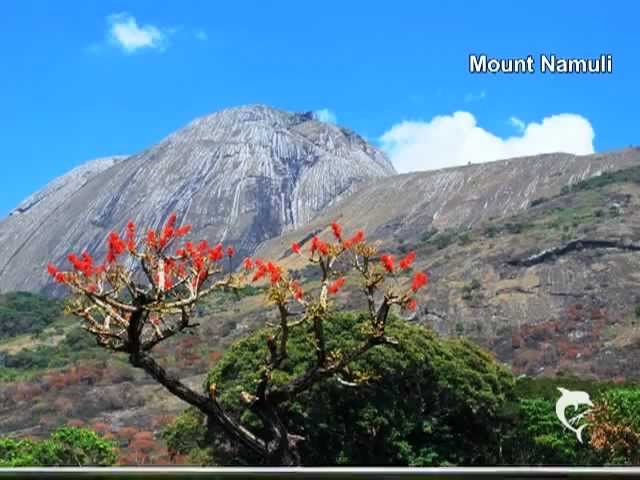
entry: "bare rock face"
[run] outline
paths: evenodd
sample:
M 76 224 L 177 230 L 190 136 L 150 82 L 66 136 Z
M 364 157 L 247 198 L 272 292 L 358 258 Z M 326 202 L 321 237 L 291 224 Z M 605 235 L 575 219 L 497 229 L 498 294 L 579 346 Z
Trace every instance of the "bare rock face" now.
M 340 218 L 346 229 L 365 228 L 369 234 L 381 239 L 410 241 L 423 236 L 429 229 L 469 228 L 491 219 L 502 218 L 523 211 L 534 201 L 559 193 L 562 188 L 603 172 L 620 169 L 640 164 L 640 149 L 633 148 L 613 152 L 580 156 L 561 153 L 539 155 L 425 172 L 410 173 L 377 180 L 342 202 L 329 208 L 298 232 L 287 234 L 266 243 L 259 249 L 264 256 L 273 255 L 289 245 L 292 239 L 301 238 L 313 231 L 326 227 L 333 219 Z
M 372 179 L 396 173 L 385 156 L 357 135 L 343 128 L 315 120 L 311 113 L 294 114 L 258 105 L 225 110 L 196 120 L 144 152 L 125 158 L 116 157 L 90 162 L 57 179 L 23 202 L 0 225 L 0 291 L 42 289 L 48 282 L 44 270 L 48 261 L 63 263 L 69 250 L 103 253 L 104 240 L 110 230 L 121 230 L 129 218 L 143 226 L 159 226 L 172 211 L 177 211 L 180 222 L 191 223 L 199 238 L 233 243 L 241 253 L 252 253 L 258 244 L 287 230 L 304 226 L 320 211 L 337 200 L 347 196 Z

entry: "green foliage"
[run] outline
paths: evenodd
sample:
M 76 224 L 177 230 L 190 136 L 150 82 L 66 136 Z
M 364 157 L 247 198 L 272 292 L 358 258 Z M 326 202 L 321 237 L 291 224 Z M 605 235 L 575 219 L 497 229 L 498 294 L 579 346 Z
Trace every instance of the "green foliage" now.
M 457 232 L 452 230 L 447 230 L 440 233 L 435 236 L 435 237 L 429 241 L 439 249 L 443 249 L 455 242 L 457 236 Z
M 598 176 L 592 177 L 568 186 L 564 186 L 561 191 L 561 194 L 566 194 L 572 192 L 591 190 L 601 188 L 612 184 L 621 183 L 633 183 L 640 184 L 640 167 L 636 166 L 630 168 L 607 172 L 605 172 Z
M 472 241 L 471 233 L 469 232 L 463 232 L 458 238 L 458 242 L 461 246 L 465 246 L 470 244 Z
M 506 454 L 509 458 L 509 463 L 525 465 L 580 465 L 601 464 L 602 460 L 596 452 L 588 446 L 587 442 L 580 444 L 573 433 L 565 429 L 559 421 L 555 413 L 555 401 L 548 400 L 541 398 L 525 398 L 518 401 L 516 419 L 513 429 L 509 431 L 505 444 L 507 448 Z
M 71 427 L 63 427 L 53 432 L 49 438 L 41 441 L 23 440 L 0 438 L 0 467 L 51 466 L 105 466 L 112 465 L 116 462 L 117 456 L 116 448 L 113 443 L 100 437 L 97 433 L 86 429 Z
M 624 387 L 622 388 L 616 388 L 609 390 L 603 392 L 599 399 L 606 402 L 611 413 L 612 419 L 621 425 L 626 425 L 636 432 L 640 432 L 640 387 Z
M 484 230 L 485 236 L 489 238 L 494 238 L 504 232 L 509 234 L 516 235 L 523 233 L 526 231 L 533 229 L 536 225 L 529 223 L 525 223 L 517 221 L 513 221 L 498 225 L 494 224 L 486 226 Z
M 489 238 L 495 238 L 500 233 L 500 229 L 495 225 L 491 224 L 491 225 L 486 226 L 484 232 L 485 236 Z
M 60 301 L 50 299 L 41 295 L 25 292 L 10 292 L 12 293 L 0 294 L 0 325 L 2 325 L 2 329 L 0 329 L 0 340 L 16 336 L 21 334 L 42 332 L 41 331 L 55 321 L 60 320 L 63 316 L 63 307 Z
M 172 423 L 165 428 L 161 434 L 162 438 L 166 441 L 168 450 L 174 454 L 191 454 L 205 447 L 204 440 L 206 437 L 206 428 L 204 424 L 202 415 L 198 410 L 193 407 L 189 407 Z
M 604 393 L 610 390 L 621 387 L 620 385 L 612 382 L 600 381 L 567 375 L 560 375 L 556 377 L 526 377 L 518 379 L 515 385 L 514 393 L 517 398 L 538 398 L 555 402 L 559 396 L 558 387 L 562 387 L 571 390 L 579 390 L 589 392 L 593 400 L 597 399 Z M 629 382 L 627 385 L 631 388 L 639 388 L 640 386 Z
M 110 357 L 108 352 L 97 346 L 93 336 L 80 327 L 76 327 L 67 331 L 64 339 L 57 345 L 40 345 L 35 348 L 24 349 L 14 354 L 4 355 L 0 361 L 0 379 L 9 380 L 20 377 L 24 373 L 34 372 L 52 368 L 60 368 L 85 359 L 101 359 Z
M 205 298 L 199 303 L 197 311 L 198 315 L 204 315 L 226 311 L 231 306 L 244 298 L 257 295 L 263 293 L 264 289 L 260 287 L 256 287 L 252 285 L 247 285 L 232 291 L 232 290 L 221 291 L 214 295 Z
M 471 300 L 475 298 L 479 292 L 476 292 L 481 288 L 481 283 L 478 279 L 474 279 L 469 283 L 465 284 L 462 288 L 462 298 L 465 300 Z
M 504 224 L 504 229 L 507 233 L 516 235 L 520 234 L 529 229 L 532 227 L 530 224 L 528 224 L 517 222 L 512 222 Z
M 606 459 L 606 463 L 621 465 L 636 465 L 640 463 L 640 388 L 621 387 L 610 390 L 603 393 L 590 418 L 593 432 L 593 444 Z
M 18 440 L 7 438 L 0 438 L 0 467 L 16 467 L 33 466 L 37 464 L 34 458 L 35 448 L 35 443 L 30 440 Z
M 284 407 L 283 416 L 291 432 L 305 436 L 301 451 L 304 465 L 429 465 L 494 463 L 498 461 L 500 413 L 512 386 L 511 375 L 485 351 L 463 339 L 441 339 L 422 327 L 392 318 L 388 327 L 388 334 L 400 341 L 397 347 L 379 346 L 368 352 L 352 365 L 352 376 L 367 375 L 371 380 L 356 387 L 345 386 L 332 378 L 318 385 Z M 265 357 L 267 330 L 261 330 L 233 344 L 209 374 L 207 384 L 216 383 L 220 402 L 261 434 L 259 421 L 239 405 L 240 391 L 251 389 L 259 377 L 262 361 Z M 207 438 L 203 438 L 201 418 L 195 422 L 191 416 L 196 412 L 188 411 L 168 431 L 172 446 L 189 448 L 194 438 L 198 447 L 212 445 L 209 461 L 230 464 L 256 461 L 237 451 L 230 451 L 219 431 L 210 431 Z M 289 344 L 289 359 L 283 370 L 273 373 L 274 384 L 281 384 L 302 373 L 313 362 L 314 354 L 310 333 L 301 327 L 292 331 Z M 362 319 L 352 314 L 339 314 L 326 323 L 327 348 L 334 352 L 345 351 L 365 338 L 358 328 Z
M 461 245 L 469 245 L 472 241 L 471 233 L 465 228 L 448 228 L 440 232 L 434 229 L 430 230 L 423 235 L 422 241 L 432 245 L 439 249 L 443 249 L 457 242 Z
M 623 386 L 613 383 L 562 375 L 554 378 L 544 377 L 533 378 L 527 377 L 517 380 L 514 392 L 519 399 L 514 408 L 513 423 L 506 438 L 509 449 L 504 452 L 510 463 L 529 465 L 601 465 L 606 463 L 629 464 L 631 459 L 628 454 L 625 458 L 615 451 L 598 451 L 589 445 L 591 431 L 593 427 L 588 426 L 583 433 L 584 445 L 577 442 L 575 435 L 562 427 L 555 414 L 555 403 L 560 395 L 557 388 L 561 386 L 570 390 L 579 390 L 588 392 L 596 405 L 602 402 L 606 402 L 612 415 L 612 419 L 622 425 L 630 426 L 635 432 L 640 432 L 640 385 L 629 383 Z M 574 415 L 579 412 L 569 410 L 568 414 Z
M 421 241 L 425 243 L 430 241 L 431 238 L 438 234 L 438 230 L 434 228 L 430 228 L 421 236 Z

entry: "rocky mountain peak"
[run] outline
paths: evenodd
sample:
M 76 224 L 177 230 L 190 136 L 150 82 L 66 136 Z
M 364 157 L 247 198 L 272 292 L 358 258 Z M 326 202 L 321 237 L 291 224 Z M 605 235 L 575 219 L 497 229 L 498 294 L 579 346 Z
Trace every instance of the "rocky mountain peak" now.
M 0 290 L 38 290 L 49 281 L 43 273 L 47 261 L 63 262 L 69 249 L 80 250 L 85 249 L 100 254 L 106 236 L 111 229 L 121 229 L 129 218 L 144 226 L 159 226 L 170 212 L 176 211 L 182 221 L 192 224 L 199 237 L 235 244 L 241 254 L 252 254 L 258 244 L 287 230 L 303 226 L 327 206 L 355 191 L 370 180 L 395 174 L 394 168 L 383 153 L 349 130 L 316 120 L 310 113 L 292 113 L 260 105 L 250 105 L 225 110 L 196 119 L 153 146 L 136 155 L 87 164 L 54 181 L 22 203 L 11 216 L 0 223 Z

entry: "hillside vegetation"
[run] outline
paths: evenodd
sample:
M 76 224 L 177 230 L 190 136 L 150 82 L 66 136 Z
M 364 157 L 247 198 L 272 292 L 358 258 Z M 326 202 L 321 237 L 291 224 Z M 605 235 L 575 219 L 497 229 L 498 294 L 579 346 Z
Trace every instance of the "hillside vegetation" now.
M 60 320 L 63 315 L 62 301 L 57 300 L 53 300 L 42 295 L 26 292 L 12 292 L 10 293 L 0 294 L 0 336 L 0 342 L 9 338 L 24 334 L 40 332 L 53 323 Z

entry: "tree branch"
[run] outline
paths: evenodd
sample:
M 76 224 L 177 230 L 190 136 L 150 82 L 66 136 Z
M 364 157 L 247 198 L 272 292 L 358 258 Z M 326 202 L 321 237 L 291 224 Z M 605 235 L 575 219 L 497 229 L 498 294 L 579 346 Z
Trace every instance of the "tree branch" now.
M 228 415 L 216 400 L 205 395 L 196 392 L 184 384 L 175 376 L 170 374 L 163 368 L 149 355 L 140 351 L 130 353 L 130 361 L 133 366 L 141 368 L 173 394 L 190 405 L 194 406 L 207 415 L 215 419 L 215 421 L 229 436 L 254 453 L 262 457 L 268 454 L 267 446 L 264 441 L 260 439 Z

